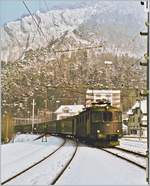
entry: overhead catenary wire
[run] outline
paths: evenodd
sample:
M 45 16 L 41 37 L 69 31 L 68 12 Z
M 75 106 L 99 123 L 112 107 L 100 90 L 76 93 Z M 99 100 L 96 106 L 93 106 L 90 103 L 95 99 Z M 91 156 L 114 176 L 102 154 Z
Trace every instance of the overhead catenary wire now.
M 37 27 L 38 31 L 41 36 L 41 33 L 46 40 L 47 41 L 48 41 L 43 32 L 40 26 L 37 21 L 33 15 L 25 2 L 26 1 L 22 1 L 25 7 L 31 16 L 33 20 Z
M 25 7 L 31 16 L 33 20 L 37 27 L 38 27 L 37 21 L 35 19 L 28 7 L 25 2 L 26 1 L 22 1 Z M 39 35 L 40 34 L 41 36 L 41 33 L 38 28 Z
M 88 51 L 88 49 L 101 48 L 102 46 L 103 45 L 99 45 L 95 46 L 89 46 L 82 48 L 66 49 L 67 50 L 56 50 L 54 51 L 59 53 L 59 52 L 61 53 L 66 52 L 74 51 L 78 50 L 76 51 L 80 50 L 84 50 L 87 49 Z
M 45 38 L 47 42 L 49 42 L 47 38 L 45 36 L 44 31 L 43 33 L 42 29 L 36 19 L 31 12 L 26 3 L 25 1 L 26 0 L 22 1 L 25 7 L 31 16 L 34 22 L 37 27 L 38 31 L 40 35 L 42 34 L 44 38 Z M 102 46 L 103 45 L 100 45 L 96 46 L 89 46 L 82 48 L 69 49 L 63 50 L 54 50 L 52 47 L 52 49 L 55 54 L 61 52 L 59 53 L 74 51 L 82 50 L 87 49 L 97 48 L 101 48 Z M 45 5 L 48 11 L 49 11 L 49 8 L 47 3 L 46 0 L 43 0 L 43 2 Z

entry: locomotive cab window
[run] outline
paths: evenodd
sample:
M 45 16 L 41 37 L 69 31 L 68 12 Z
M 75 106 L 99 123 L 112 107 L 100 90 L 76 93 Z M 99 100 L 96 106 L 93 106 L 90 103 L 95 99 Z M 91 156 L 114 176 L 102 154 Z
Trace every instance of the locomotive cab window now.
M 95 122 L 102 121 L 103 117 L 102 112 L 93 112 L 92 115 L 92 121 Z
M 103 112 L 103 120 L 106 121 L 112 121 L 112 112 Z

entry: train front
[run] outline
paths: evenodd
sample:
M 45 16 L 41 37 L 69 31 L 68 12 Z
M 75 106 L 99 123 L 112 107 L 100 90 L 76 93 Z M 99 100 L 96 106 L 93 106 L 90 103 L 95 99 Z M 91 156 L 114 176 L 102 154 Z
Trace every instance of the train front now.
M 95 145 L 100 146 L 110 146 L 110 147 L 114 146 L 119 145 L 119 143 L 118 139 L 122 134 L 122 115 L 121 111 L 117 108 L 109 106 L 104 106 L 106 107 L 96 107 L 92 109 L 92 135 L 94 136 L 95 140 Z

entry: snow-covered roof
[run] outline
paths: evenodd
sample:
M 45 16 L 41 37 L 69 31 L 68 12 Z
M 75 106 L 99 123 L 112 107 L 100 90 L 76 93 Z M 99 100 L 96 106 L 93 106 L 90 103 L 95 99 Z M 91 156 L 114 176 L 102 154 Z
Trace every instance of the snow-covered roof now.
M 130 110 L 126 113 L 129 115 L 132 115 L 133 114 L 132 109 L 128 109 Z
M 139 108 L 140 104 L 139 105 L 139 101 L 136 101 L 136 102 L 132 108 L 133 109 Z
M 127 117 L 122 120 L 124 120 L 128 121 L 129 118 Z
M 142 113 L 147 113 L 147 100 L 145 99 L 146 100 L 142 100 L 141 103 L 141 109 Z
M 147 116 L 145 114 L 142 118 L 142 121 L 147 121 Z
M 86 93 L 96 93 L 94 94 L 98 93 L 97 94 L 101 93 L 101 94 L 105 93 L 105 94 L 109 93 L 113 94 L 111 93 L 120 93 L 120 90 L 96 90 L 92 89 L 94 90 L 90 89 L 87 89 Z
M 147 113 L 147 100 L 146 99 L 144 100 L 139 101 L 141 102 L 137 101 L 136 102 L 133 106 L 127 113 L 128 115 L 133 114 L 132 110 L 133 110 L 140 107 L 142 112 L 143 113 Z
M 60 113 L 64 112 L 65 109 L 68 109 L 68 111 L 74 113 L 81 112 L 83 110 L 84 106 L 85 105 L 62 105 L 54 112 L 56 113 Z

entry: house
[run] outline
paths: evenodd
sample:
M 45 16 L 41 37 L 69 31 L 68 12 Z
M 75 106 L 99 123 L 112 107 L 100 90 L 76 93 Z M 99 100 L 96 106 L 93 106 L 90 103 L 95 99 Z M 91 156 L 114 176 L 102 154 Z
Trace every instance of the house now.
M 143 100 L 141 103 L 141 108 L 142 116 L 141 120 L 142 128 L 143 136 L 145 136 L 146 138 L 147 134 L 147 100 Z
M 84 105 L 61 105 L 55 112 L 57 120 L 58 120 L 72 116 L 79 114 L 84 108 Z
M 86 107 L 92 106 L 91 105 L 92 102 L 96 102 L 98 100 L 104 100 L 102 99 L 108 100 L 111 104 L 113 106 L 120 108 L 120 90 L 96 90 L 88 89 L 86 92 Z
M 124 135 L 126 135 L 128 132 L 128 126 L 123 123 L 122 126 L 122 130 Z
M 139 101 L 136 101 L 136 102 L 132 108 L 127 112 L 128 118 L 128 134 L 131 135 L 135 135 L 145 137 L 147 136 L 147 100 L 143 100 Z
M 125 113 L 122 113 L 122 125 L 123 133 L 124 135 L 128 134 L 128 117 L 127 113 L 123 112 Z
M 55 115 L 53 111 L 49 110 L 46 108 L 45 109 L 39 110 L 38 109 L 37 118 L 38 118 L 42 121 L 41 122 L 51 121 L 55 119 Z

